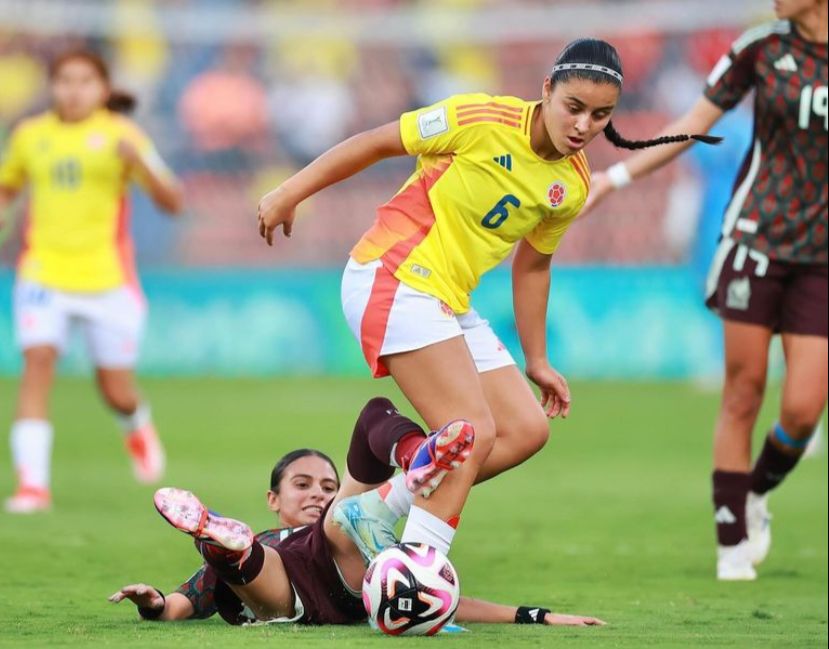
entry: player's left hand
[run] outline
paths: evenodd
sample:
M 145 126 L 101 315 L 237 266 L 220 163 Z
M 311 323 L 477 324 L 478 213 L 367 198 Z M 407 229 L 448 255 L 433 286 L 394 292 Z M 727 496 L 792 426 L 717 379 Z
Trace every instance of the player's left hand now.
M 551 613 L 545 614 L 544 625 L 587 626 L 602 626 L 607 623 L 597 618 L 573 615 Z
M 116 150 L 120 158 L 129 165 L 137 164 L 140 160 L 140 153 L 134 143 L 127 139 L 122 138 L 117 142 Z
M 109 597 L 108 600 L 113 603 L 118 603 L 125 599 L 132 601 L 137 607 L 142 608 L 156 609 L 164 606 L 165 602 L 164 598 L 154 587 L 144 584 L 132 584 L 124 587 Z
M 541 389 L 541 405 L 547 417 L 552 419 L 558 416 L 565 418 L 569 415 L 571 400 L 569 387 L 565 378 L 548 364 L 539 367 L 527 368 L 527 377 Z

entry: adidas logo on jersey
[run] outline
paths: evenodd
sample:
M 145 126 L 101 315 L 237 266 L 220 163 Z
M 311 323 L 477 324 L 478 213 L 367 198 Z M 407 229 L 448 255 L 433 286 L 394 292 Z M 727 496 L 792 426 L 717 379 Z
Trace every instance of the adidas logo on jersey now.
M 731 510 L 727 506 L 723 505 L 715 512 L 715 522 L 722 524 L 734 524 L 737 520 L 735 516 Z
M 495 162 L 504 168 L 508 171 L 512 171 L 512 161 L 511 154 L 506 154 L 504 155 L 496 156 L 491 159 Z
M 774 68 L 781 71 L 796 72 L 798 68 L 794 58 L 790 52 L 785 55 L 777 60 L 774 64 Z

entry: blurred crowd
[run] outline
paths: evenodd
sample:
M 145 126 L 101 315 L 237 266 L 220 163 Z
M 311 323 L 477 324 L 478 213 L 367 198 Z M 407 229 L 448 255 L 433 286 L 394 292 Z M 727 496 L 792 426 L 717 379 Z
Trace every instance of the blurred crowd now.
M 351 245 L 372 220 L 375 206 L 387 200 L 412 169 L 412 160 L 391 160 L 317 196 L 305 206 L 291 243 L 271 250 L 260 244 L 254 228 L 257 197 L 323 151 L 353 133 L 394 120 L 401 113 L 455 93 L 477 91 L 534 98 L 565 39 L 507 39 L 484 43 L 446 42 L 394 45 L 315 33 L 313 27 L 255 42 L 228 34 L 219 40 L 175 38 L 175 30 L 165 29 L 155 4 L 134 0 L 113 0 L 112 21 L 121 21 L 112 36 L 40 34 L 0 30 L 0 143 L 20 118 L 44 108 L 48 102 L 47 60 L 59 50 L 86 45 L 105 55 L 112 65 L 114 85 L 134 93 L 140 102 L 135 117 L 187 185 L 188 218 L 173 226 L 154 213 L 145 200 L 137 197 L 134 225 L 140 259 L 144 264 L 183 265 L 341 265 Z M 678 263 L 693 255 L 694 227 L 704 199 L 705 164 L 694 170 L 677 165 L 653 176 L 571 229 L 559 254 L 559 263 Z M 620 51 L 625 71 L 624 96 L 614 121 L 622 134 L 630 138 L 649 137 L 698 97 L 706 74 L 736 36 L 735 30 L 721 29 L 678 35 L 643 29 L 638 33 L 593 33 L 588 25 L 573 29 L 573 36 L 594 35 L 609 39 Z M 174 0 L 163 4 L 199 21 L 201 12 L 218 7 L 228 11 L 267 10 L 275 17 L 301 4 L 303 11 L 339 12 L 352 17 L 364 10 L 413 4 L 399 0 L 324 0 L 240 2 L 233 0 Z M 417 5 L 510 6 L 550 5 L 543 1 L 434 0 Z M 603 139 L 587 150 L 593 168 L 602 168 L 620 157 Z M 11 260 L 18 237 L 12 236 L 3 247 L 2 259 Z M 133 34 L 122 26 L 139 17 L 144 28 Z M 606 1 L 609 10 L 622 3 Z

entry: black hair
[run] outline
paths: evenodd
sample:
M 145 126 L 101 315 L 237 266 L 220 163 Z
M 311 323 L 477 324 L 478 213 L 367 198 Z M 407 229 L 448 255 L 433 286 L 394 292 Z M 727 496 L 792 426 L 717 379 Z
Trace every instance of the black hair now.
M 615 48 L 609 43 L 600 39 L 584 38 L 569 43 L 555 60 L 554 69 L 550 76 L 552 83 L 566 82 L 572 79 L 579 79 L 591 81 L 595 83 L 608 83 L 621 89 L 623 72 L 620 58 Z M 718 144 L 723 138 L 713 136 L 693 134 L 682 134 L 665 136 L 648 140 L 629 140 L 620 135 L 610 120 L 604 129 L 604 135 L 615 146 L 627 149 L 640 149 L 658 145 L 695 140 L 708 144 Z M 592 67 L 556 70 L 555 67 L 569 64 L 581 64 Z M 613 73 L 619 74 L 618 79 Z
M 125 114 L 131 113 L 136 108 L 137 100 L 132 94 L 119 90 L 112 89 L 110 85 L 110 75 L 109 68 L 103 57 L 94 52 L 84 49 L 73 49 L 62 53 L 52 60 L 49 69 L 50 78 L 54 79 L 64 64 L 78 59 L 91 65 L 110 91 L 105 106 L 109 111 Z
M 278 494 L 280 483 L 288 466 L 295 461 L 304 457 L 312 456 L 321 458 L 329 464 L 335 473 L 337 484 L 339 487 L 340 479 L 336 466 L 330 457 L 320 451 L 313 449 L 304 448 L 292 451 L 283 456 L 276 464 L 271 473 L 270 490 Z

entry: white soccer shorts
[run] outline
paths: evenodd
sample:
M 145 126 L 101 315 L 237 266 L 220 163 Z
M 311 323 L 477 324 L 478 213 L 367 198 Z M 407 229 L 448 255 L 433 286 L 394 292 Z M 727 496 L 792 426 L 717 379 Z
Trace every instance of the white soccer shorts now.
M 122 286 L 112 290 L 92 293 L 69 292 L 49 288 L 34 282 L 18 280 L 14 288 L 14 316 L 17 345 L 23 350 L 39 346 L 51 346 L 62 352 L 66 349 L 73 323 L 79 326 L 83 332 L 91 359 L 96 367 L 108 369 L 132 368 L 136 363 L 147 312 L 146 302 L 139 289 L 129 286 Z
M 341 293 L 343 310 L 350 329 L 360 343 L 365 357 L 374 377 L 386 376 L 389 372 L 380 358 L 386 355 L 414 350 L 458 336 L 463 335 L 479 372 L 484 372 L 515 364 L 514 359 L 492 330 L 488 322 L 480 317 L 474 309 L 460 315 L 455 314 L 448 305 L 435 297 L 414 289 L 400 282 L 378 261 L 360 264 L 350 258 L 343 275 Z

